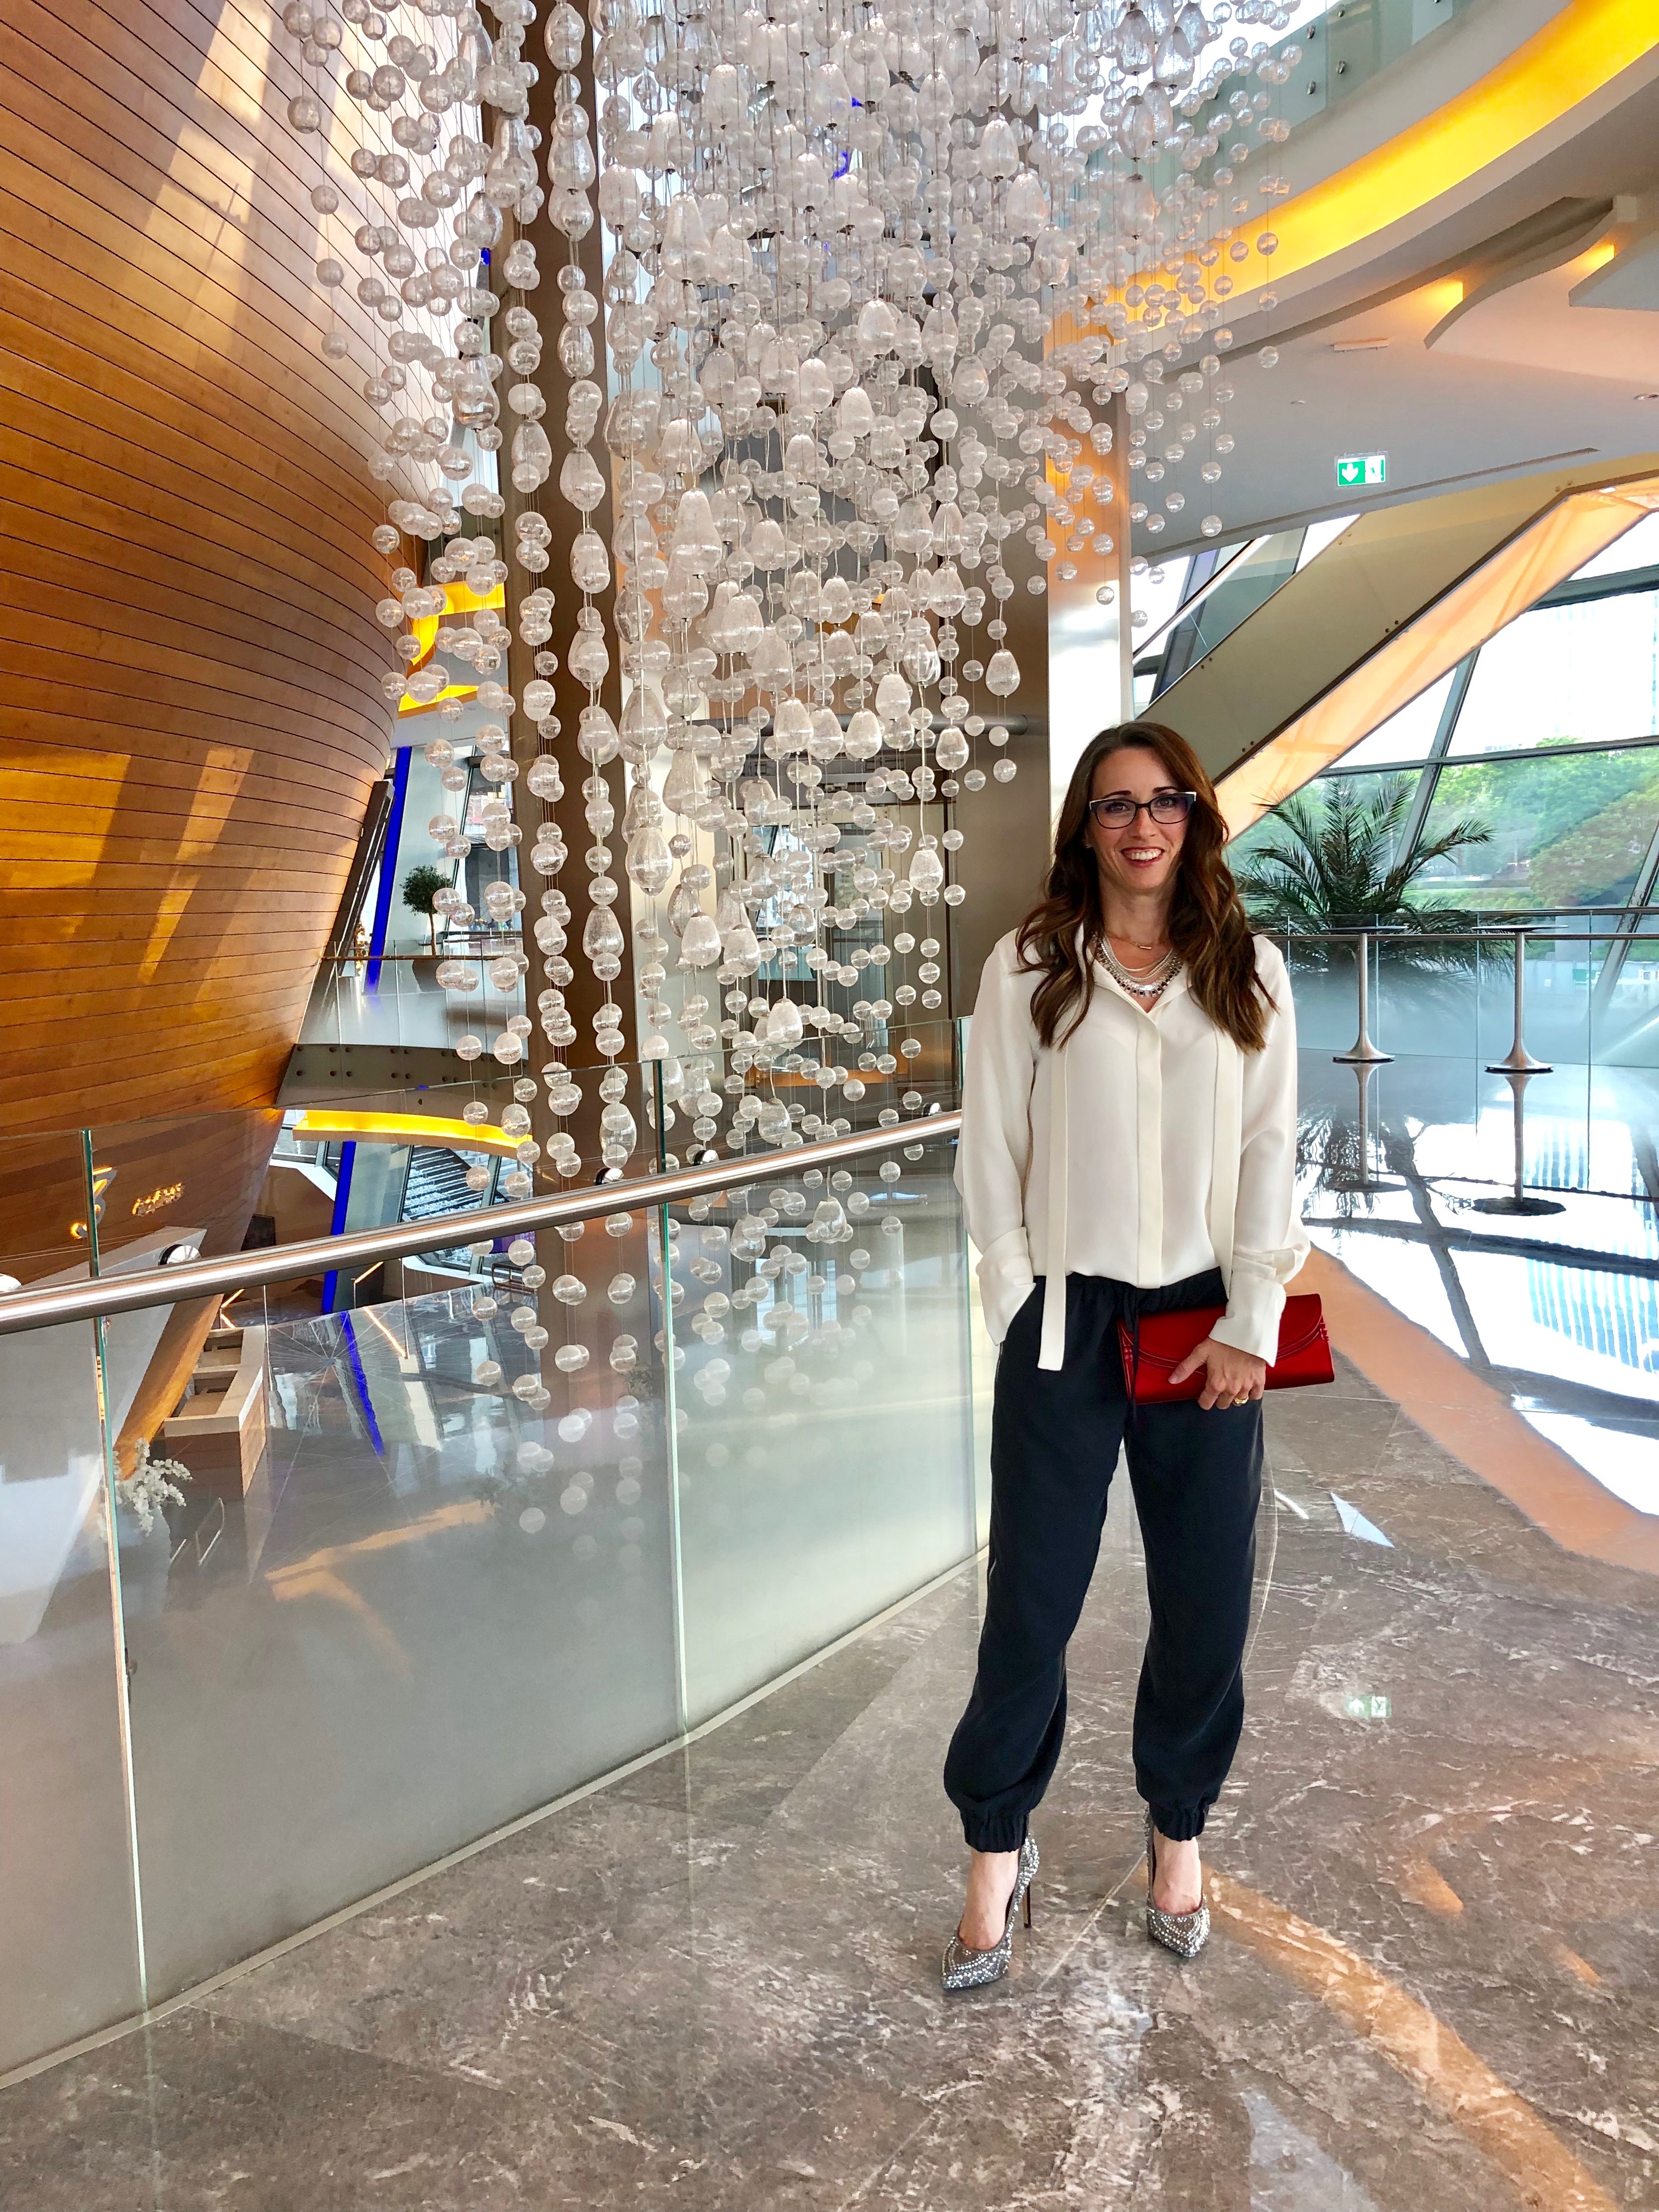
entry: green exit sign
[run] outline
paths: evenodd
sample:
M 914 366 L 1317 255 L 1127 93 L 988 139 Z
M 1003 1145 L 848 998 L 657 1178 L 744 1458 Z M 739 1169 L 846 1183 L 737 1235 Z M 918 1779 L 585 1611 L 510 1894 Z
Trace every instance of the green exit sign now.
M 1380 453 L 1338 458 L 1335 464 L 1337 484 L 1344 488 L 1370 488 L 1384 485 L 1387 480 L 1387 454 Z

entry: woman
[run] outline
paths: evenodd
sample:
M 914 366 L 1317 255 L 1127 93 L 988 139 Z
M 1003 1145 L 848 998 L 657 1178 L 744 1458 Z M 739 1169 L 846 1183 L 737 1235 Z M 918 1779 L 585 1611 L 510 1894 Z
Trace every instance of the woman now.
M 1261 1401 L 1289 1279 L 1308 1249 L 1293 1204 L 1296 1036 L 1283 958 L 1250 933 L 1224 856 L 1226 828 L 1209 779 L 1185 740 L 1159 724 L 1135 721 L 1101 733 L 1079 761 L 1060 813 L 1044 899 L 988 961 L 970 1028 L 957 1181 L 975 1247 L 987 1324 L 998 1342 L 988 1599 L 972 1695 L 949 1748 L 944 1779 L 972 1852 L 966 1906 L 943 1964 L 947 1990 L 994 1981 L 1007 1970 L 1015 1916 L 1038 1865 L 1027 1824 L 1057 1764 L 1066 1717 L 1065 1653 L 1095 1567 L 1109 1480 L 1123 1443 L 1143 1536 L 1152 1620 L 1134 1711 L 1134 1778 L 1147 1807 L 1148 1933 L 1188 1958 L 1208 1936 L 1197 1838 L 1230 1767 L 1243 1723 L 1242 1656 L 1249 1609 L 1262 1454 Z M 1116 1338 L 1120 1316 L 1222 1305 L 1226 1314 L 1174 1373 L 1205 1373 L 1197 1400 L 1131 1408 Z

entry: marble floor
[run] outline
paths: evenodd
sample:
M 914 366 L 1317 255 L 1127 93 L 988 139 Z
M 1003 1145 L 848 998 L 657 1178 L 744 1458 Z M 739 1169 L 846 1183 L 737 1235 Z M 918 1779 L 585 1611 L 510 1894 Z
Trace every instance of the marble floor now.
M 709 1735 L 128 2035 L 0 2094 L 0 2202 L 11 2212 L 595 2212 L 600 2208 L 889 2208 L 1174 2212 L 1584 2212 L 1659 2206 L 1659 1630 L 1654 1577 L 1560 1549 L 1346 1364 L 1338 1389 L 1270 1401 L 1272 1492 L 1263 1520 L 1246 1741 L 1206 1839 L 1216 1935 L 1188 1966 L 1147 1944 L 1127 1733 L 1144 1615 L 1138 1542 L 1124 1484 L 1071 1667 L 1073 1727 L 1060 1772 L 1035 1826 L 1042 1854 L 1034 1922 L 1004 1985 L 947 2002 L 936 1981 L 962 1857 L 937 1771 L 971 1669 L 980 1594 L 971 1566 Z

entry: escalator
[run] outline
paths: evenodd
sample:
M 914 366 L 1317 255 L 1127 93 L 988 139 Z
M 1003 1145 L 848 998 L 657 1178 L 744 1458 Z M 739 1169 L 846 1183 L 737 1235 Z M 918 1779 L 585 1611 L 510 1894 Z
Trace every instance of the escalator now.
M 1157 702 L 1177 680 L 1283 587 L 1312 554 L 1307 550 L 1311 532 L 1301 528 L 1270 533 L 1225 550 L 1205 549 L 1193 556 L 1182 586 L 1177 610 L 1150 641 L 1138 645 L 1134 670 L 1137 678 L 1152 678 L 1152 699 Z M 1344 528 L 1356 518 L 1342 518 Z
M 1288 550 L 1295 532 L 1261 538 L 1224 572 L 1200 605 L 1164 627 L 1156 658 L 1141 648 L 1137 671 L 1153 674 L 1154 714 L 1188 738 L 1215 780 L 1234 835 L 1332 763 L 1477 647 L 1659 506 L 1659 453 L 1577 466 L 1366 512 L 1310 560 Z M 1202 585 L 1195 562 L 1187 586 L 1189 605 Z
M 471 1154 L 441 1146 L 416 1146 L 410 1152 L 400 1218 L 403 1222 L 419 1222 L 477 1209 L 494 1202 L 494 1186 L 482 1192 L 470 1191 L 465 1180 L 469 1169 L 477 1165 L 495 1166 L 484 1154 Z M 428 1265 L 471 1270 L 473 1262 L 466 1247 L 423 1252 L 419 1258 Z

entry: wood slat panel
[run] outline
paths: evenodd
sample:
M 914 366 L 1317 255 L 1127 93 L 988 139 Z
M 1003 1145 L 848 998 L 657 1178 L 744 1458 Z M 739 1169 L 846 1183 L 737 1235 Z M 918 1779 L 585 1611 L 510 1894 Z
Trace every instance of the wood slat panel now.
M 296 82 L 286 36 L 258 0 L 201 8 L 185 0 L 0 0 L 0 1269 L 46 1273 L 64 1264 L 65 1224 L 84 1212 L 75 1149 L 28 1135 L 90 1124 L 119 1164 L 122 1200 L 185 1180 L 185 1206 L 222 1249 L 238 1243 L 274 1136 L 271 1107 L 391 735 L 380 681 L 391 658 L 372 610 L 386 583 L 368 537 L 385 507 L 367 469 L 377 426 L 357 390 L 386 334 L 348 295 L 337 307 L 354 359 L 333 364 L 319 349 L 330 315 L 312 273 L 325 243 L 307 194 L 324 172 L 283 116 Z M 223 1109 L 226 1118 L 167 1127 L 149 1117 Z

